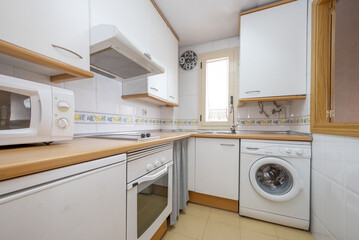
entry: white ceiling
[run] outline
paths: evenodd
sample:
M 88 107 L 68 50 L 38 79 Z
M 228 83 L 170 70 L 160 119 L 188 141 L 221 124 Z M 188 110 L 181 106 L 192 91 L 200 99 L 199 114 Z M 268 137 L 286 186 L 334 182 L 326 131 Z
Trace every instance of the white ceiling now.
M 180 47 L 189 46 L 210 41 L 232 37 L 238 35 L 239 23 L 239 12 L 270 3 L 279 0 L 155 0 L 155 2 L 165 17 L 178 35 L 180 40 L 179 43 Z

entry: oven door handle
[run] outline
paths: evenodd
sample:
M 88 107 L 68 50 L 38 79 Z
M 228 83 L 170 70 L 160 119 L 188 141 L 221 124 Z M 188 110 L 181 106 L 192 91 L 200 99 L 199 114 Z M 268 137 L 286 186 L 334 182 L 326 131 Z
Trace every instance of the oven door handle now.
M 146 175 L 142 177 L 136 181 L 133 182 L 127 185 L 127 190 L 129 190 L 138 185 L 142 183 L 154 180 L 158 178 L 168 172 L 168 167 L 172 165 L 172 163 L 169 163 L 158 169 L 159 171 L 154 174 L 150 175 Z M 164 168 L 161 170 L 159 169 Z

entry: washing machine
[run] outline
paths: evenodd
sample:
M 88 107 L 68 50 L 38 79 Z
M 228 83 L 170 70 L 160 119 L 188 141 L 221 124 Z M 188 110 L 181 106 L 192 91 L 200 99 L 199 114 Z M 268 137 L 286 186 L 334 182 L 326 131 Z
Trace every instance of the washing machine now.
M 308 230 L 310 217 L 310 190 L 311 146 L 311 142 L 284 141 L 244 140 L 241 140 L 240 168 L 240 215 L 246 216 L 266 221 L 301 229 Z

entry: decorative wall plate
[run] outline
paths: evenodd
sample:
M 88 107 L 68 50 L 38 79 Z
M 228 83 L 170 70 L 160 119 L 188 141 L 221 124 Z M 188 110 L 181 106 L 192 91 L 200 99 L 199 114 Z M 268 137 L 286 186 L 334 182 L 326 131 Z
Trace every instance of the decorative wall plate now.
M 179 59 L 179 64 L 182 68 L 183 69 L 188 71 L 189 70 L 193 69 L 197 64 L 198 59 L 197 55 L 194 51 L 190 50 L 188 50 L 184 52 Z

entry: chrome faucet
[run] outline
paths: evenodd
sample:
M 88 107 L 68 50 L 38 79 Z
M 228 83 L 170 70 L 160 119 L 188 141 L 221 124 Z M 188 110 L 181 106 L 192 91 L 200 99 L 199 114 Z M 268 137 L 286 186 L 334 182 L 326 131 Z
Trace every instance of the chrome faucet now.
M 236 125 L 235 123 L 235 119 L 233 100 L 233 96 L 231 96 L 231 100 L 230 109 L 229 113 L 232 114 L 232 127 L 231 125 L 230 130 L 232 134 L 236 134 L 236 129 L 239 124 L 239 121 L 237 121 Z

